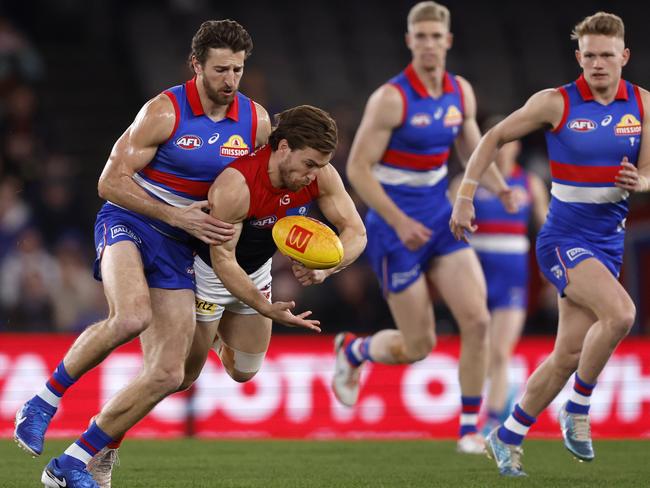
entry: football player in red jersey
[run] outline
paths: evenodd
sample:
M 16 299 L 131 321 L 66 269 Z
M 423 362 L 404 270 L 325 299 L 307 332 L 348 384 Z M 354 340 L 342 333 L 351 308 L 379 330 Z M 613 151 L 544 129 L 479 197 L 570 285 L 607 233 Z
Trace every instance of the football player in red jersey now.
M 198 376 L 212 344 L 216 341 L 216 349 L 228 373 L 237 381 L 248 381 L 259 370 L 270 340 L 272 320 L 290 326 L 306 326 L 295 319 L 307 322 L 310 329 L 320 331 L 318 321 L 306 319 L 312 313 L 308 311 L 295 316 L 291 312 L 295 302 L 271 302 L 270 297 L 271 275 L 271 259 L 276 249 L 271 233 L 274 222 L 287 215 L 305 215 L 313 202 L 317 203 L 325 218 L 337 228 L 344 250 L 344 259 L 331 269 L 309 269 L 296 262 L 291 266 L 295 276 L 303 286 L 322 283 L 328 276 L 344 269 L 360 255 L 366 244 L 365 227 L 336 170 L 329 162 L 338 142 L 336 124 L 327 113 L 315 107 L 304 105 L 284 111 L 276 116 L 277 126 L 271 134 L 268 144 L 251 155 L 235 161 L 216 179 L 210 190 L 209 197 L 212 216 L 235 225 L 235 235 L 227 244 L 202 248 L 194 262 L 197 279 L 197 300 L 205 304 L 204 313 L 197 312 L 198 327 L 187 371 L 186 386 Z
M 271 235 L 274 222 L 287 215 L 305 215 L 313 202 L 317 203 L 325 218 L 336 227 L 344 249 L 344 258 L 336 267 L 321 270 L 309 269 L 296 262 L 291 266 L 295 277 L 304 286 L 322 283 L 327 277 L 344 269 L 360 255 L 366 244 L 365 227 L 335 168 L 329 163 L 337 143 L 337 129 L 334 120 L 325 112 L 315 107 L 303 105 L 284 111 L 276 116 L 277 126 L 270 135 L 268 144 L 251 155 L 237 159 L 217 177 L 209 192 L 211 216 L 234 225 L 235 233 L 232 239 L 223 245 L 202 246 L 195 260 L 197 325 L 181 389 L 186 389 L 198 378 L 211 348 L 215 349 L 226 371 L 235 381 L 246 382 L 253 378 L 262 365 L 271 337 L 272 321 L 319 331 L 319 321 L 309 319 L 310 311 L 292 315 L 294 302 L 271 302 L 271 259 L 277 249 Z M 116 448 L 97 456 L 111 470 Z

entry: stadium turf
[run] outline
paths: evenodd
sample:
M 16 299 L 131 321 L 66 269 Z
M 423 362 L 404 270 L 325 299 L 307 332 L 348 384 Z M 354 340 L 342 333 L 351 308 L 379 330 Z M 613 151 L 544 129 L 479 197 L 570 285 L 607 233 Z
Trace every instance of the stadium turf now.
M 531 478 L 514 480 L 500 478 L 492 461 L 480 456 L 459 455 L 454 452 L 455 443 L 448 441 L 235 441 L 199 440 L 149 441 L 129 440 L 121 449 L 121 464 L 114 472 L 113 487 L 242 487 L 284 488 L 299 487 L 407 487 L 448 488 L 473 487 L 477 488 L 521 486 L 532 488 L 570 487 L 633 488 L 650 486 L 650 441 L 599 441 L 595 443 L 597 459 L 592 463 L 579 463 L 572 459 L 559 440 L 548 441 L 530 440 L 525 443 L 524 465 Z M 3 440 L 0 444 L 0 488 L 40 486 L 41 470 L 50 458 L 67 447 L 70 442 L 57 440 L 47 442 L 45 451 L 39 459 L 32 459 L 11 441 Z

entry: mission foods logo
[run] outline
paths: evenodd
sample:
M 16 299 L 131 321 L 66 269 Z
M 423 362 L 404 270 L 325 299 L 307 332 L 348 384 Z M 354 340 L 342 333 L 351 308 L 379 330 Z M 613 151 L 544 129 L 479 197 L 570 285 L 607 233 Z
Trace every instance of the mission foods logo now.
M 457 126 L 462 124 L 463 117 L 461 112 L 459 110 L 455 105 L 450 105 L 443 119 L 443 125 L 446 127 Z
M 203 144 L 202 140 L 199 136 L 193 135 L 182 135 L 175 141 L 175 145 L 180 148 L 186 150 L 192 150 L 200 148 Z
M 294 225 L 289 232 L 285 241 L 285 245 L 303 254 L 305 250 L 313 234 L 314 233 L 298 225 Z
M 228 140 L 220 147 L 220 155 L 227 157 L 240 157 L 249 154 L 250 150 L 248 146 L 240 135 L 235 134 L 235 135 L 230 136 Z
M 593 121 L 589 119 L 573 119 L 567 124 L 568 128 L 574 131 L 579 132 L 589 132 L 594 130 L 597 128 L 597 124 Z
M 642 130 L 640 121 L 632 114 L 625 114 L 621 119 L 615 126 L 615 135 L 620 136 L 627 136 L 640 135 Z

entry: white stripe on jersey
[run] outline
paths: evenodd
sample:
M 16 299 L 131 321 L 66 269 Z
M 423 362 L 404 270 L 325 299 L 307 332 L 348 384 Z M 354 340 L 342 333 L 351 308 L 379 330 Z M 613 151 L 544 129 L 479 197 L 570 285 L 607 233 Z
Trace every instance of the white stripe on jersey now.
M 561 184 L 556 182 L 552 182 L 551 193 L 553 197 L 563 202 L 572 203 L 593 203 L 597 204 L 612 203 L 617 203 L 626 199 L 629 197 L 629 193 L 625 190 L 615 187 L 581 187 Z
M 433 186 L 440 182 L 447 175 L 448 171 L 446 164 L 435 170 L 423 171 L 413 171 L 391 167 L 381 164 L 376 164 L 373 168 L 373 173 L 380 183 L 391 185 L 403 185 L 417 187 Z
M 476 251 L 483 252 L 498 253 L 519 254 L 523 254 L 528 252 L 530 245 L 528 237 L 523 235 L 495 234 L 474 234 L 469 237 L 470 244 Z
M 179 195 L 177 195 L 163 188 L 158 187 L 147 181 L 138 174 L 137 173 L 133 175 L 133 180 L 140 186 L 156 196 L 170 205 L 181 208 L 187 207 L 196 201 Z

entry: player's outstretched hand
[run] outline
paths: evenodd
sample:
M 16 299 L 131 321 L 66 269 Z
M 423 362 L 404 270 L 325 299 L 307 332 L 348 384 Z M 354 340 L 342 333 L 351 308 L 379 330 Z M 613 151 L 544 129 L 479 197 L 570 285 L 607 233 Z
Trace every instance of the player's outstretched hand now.
M 450 228 L 454 236 L 457 240 L 461 240 L 468 242 L 466 232 L 474 233 L 478 227 L 472 223 L 475 217 L 475 211 L 473 203 L 471 200 L 464 198 L 456 198 L 453 208 L 451 217 L 449 222 Z
M 313 313 L 310 311 L 306 311 L 296 315 L 293 314 L 291 310 L 295 307 L 295 301 L 287 302 L 277 301 L 270 304 L 267 310 L 264 310 L 263 316 L 264 315 L 272 320 L 288 327 L 297 327 L 309 329 L 317 332 L 321 332 L 320 326 L 320 321 L 306 318 Z
M 630 191 L 646 191 L 647 189 L 648 182 L 643 176 L 639 175 L 637 167 L 629 162 L 629 161 L 626 155 L 621 162 L 621 168 L 615 178 L 615 185 L 620 188 Z
M 430 240 L 433 231 L 416 220 L 405 215 L 396 226 L 394 229 L 401 241 L 408 250 L 415 251 L 421 247 Z
M 325 270 L 311 269 L 304 266 L 303 264 L 296 261 L 292 261 L 292 271 L 297 280 L 304 286 L 307 286 L 322 283 L 330 274 L 329 270 Z
M 211 216 L 206 210 L 209 211 L 209 202 L 206 200 L 192 203 L 191 205 L 178 209 L 176 219 L 175 226 L 181 228 L 193 236 L 210 245 L 219 245 L 231 239 L 234 234 L 234 225 L 221 221 Z

